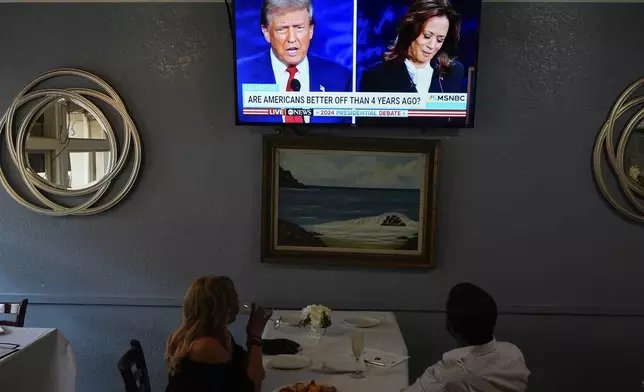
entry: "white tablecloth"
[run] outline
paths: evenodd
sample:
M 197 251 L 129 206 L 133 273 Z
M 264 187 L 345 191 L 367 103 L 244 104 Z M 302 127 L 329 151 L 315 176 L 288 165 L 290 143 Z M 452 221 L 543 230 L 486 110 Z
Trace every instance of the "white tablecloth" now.
M 408 362 L 406 361 L 388 370 L 383 370 L 376 367 L 368 366 L 365 379 L 353 379 L 347 374 L 323 374 L 317 370 L 321 361 L 332 356 L 342 355 L 351 356 L 350 336 L 358 329 L 347 325 L 342 321 L 347 317 L 359 315 L 369 316 L 380 319 L 381 323 L 376 327 L 358 330 L 364 332 L 366 349 L 370 348 L 406 356 L 407 349 L 396 319 L 393 313 L 365 312 L 333 312 L 332 313 L 332 326 L 327 330 L 326 335 L 319 340 L 311 337 L 308 329 L 281 325 L 276 331 L 270 321 L 264 333 L 264 339 L 287 338 L 302 345 L 302 354 L 312 359 L 313 365 L 308 368 L 294 371 L 276 370 L 269 367 L 270 356 L 264 356 L 264 363 L 267 375 L 262 387 L 262 392 L 270 392 L 279 387 L 301 381 L 306 382 L 314 380 L 319 384 L 326 384 L 335 386 L 341 392 L 397 392 L 408 386 Z M 276 316 L 285 316 L 297 314 L 300 312 L 275 311 Z
M 19 351 L 0 359 L 0 391 L 49 392 L 74 392 L 76 388 L 76 362 L 72 347 L 59 331 L 52 329 L 28 328 L 20 328 L 0 326 L 5 332 L 0 335 L 0 343 L 19 344 Z

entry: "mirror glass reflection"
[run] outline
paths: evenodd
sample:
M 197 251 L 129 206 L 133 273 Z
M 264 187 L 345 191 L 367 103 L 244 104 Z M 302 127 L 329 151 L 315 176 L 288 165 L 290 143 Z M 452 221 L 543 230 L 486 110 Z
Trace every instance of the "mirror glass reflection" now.
M 630 178 L 637 182 L 644 187 L 644 121 L 642 121 L 636 130 L 635 129 L 631 135 L 626 147 L 625 158 L 625 169 Z
M 102 125 L 86 110 L 72 101 L 65 99 L 60 99 L 47 105 L 43 113 L 30 124 L 26 145 L 30 167 L 44 179 L 51 184 L 63 189 L 80 189 L 89 187 L 102 179 L 109 171 L 111 155 L 109 143 Z

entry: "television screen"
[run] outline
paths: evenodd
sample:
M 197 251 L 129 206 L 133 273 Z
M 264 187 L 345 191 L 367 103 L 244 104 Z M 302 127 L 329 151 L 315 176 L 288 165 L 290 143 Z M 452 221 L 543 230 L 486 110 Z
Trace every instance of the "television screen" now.
M 310 124 L 379 125 L 425 127 L 473 127 L 475 72 L 477 59 L 481 0 L 234 0 L 237 113 L 237 124 Z

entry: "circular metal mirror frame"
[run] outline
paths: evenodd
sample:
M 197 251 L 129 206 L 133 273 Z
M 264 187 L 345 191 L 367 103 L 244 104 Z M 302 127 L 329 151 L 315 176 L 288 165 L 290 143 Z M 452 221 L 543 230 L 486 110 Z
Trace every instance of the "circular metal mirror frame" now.
M 644 120 L 644 96 L 634 96 L 644 85 L 644 77 L 627 88 L 614 105 L 607 120 L 598 134 L 594 148 L 593 157 L 593 171 L 599 190 L 610 204 L 619 212 L 630 219 L 644 223 L 644 186 L 630 177 L 625 169 L 625 157 L 627 145 L 633 132 Z M 616 191 L 610 189 L 605 180 L 602 165 L 603 157 L 608 157 L 608 165 L 617 179 L 621 190 L 628 203 L 623 203 L 612 194 Z M 628 111 L 640 107 L 628 122 L 615 146 L 615 122 Z
M 51 216 L 86 215 L 96 214 L 107 210 L 119 203 L 132 188 L 140 171 L 142 156 L 141 142 L 137 129 L 120 97 L 110 85 L 95 75 L 85 71 L 65 68 L 48 71 L 35 78 L 16 96 L 9 108 L 0 120 L 0 144 L 2 140 L 2 131 L 13 165 L 18 171 L 25 186 L 42 205 L 33 204 L 18 194 L 8 181 L 0 166 L 0 182 L 12 198 L 21 205 L 35 212 Z M 67 189 L 52 183 L 42 178 L 29 166 L 26 145 L 26 141 L 32 121 L 40 116 L 49 105 L 60 99 L 71 101 L 80 106 L 92 115 L 98 122 L 106 134 L 112 155 L 108 167 L 108 172 L 102 179 L 87 187 L 79 189 Z M 61 76 L 73 76 L 87 79 L 100 87 L 104 92 L 83 88 L 55 89 L 34 89 L 45 80 Z M 99 100 L 113 108 L 123 119 L 124 138 L 122 149 L 119 154 L 115 133 L 109 121 L 100 109 L 89 98 Z M 131 150 L 134 158 L 128 179 L 118 192 L 106 200 L 100 200 L 109 189 L 112 182 L 125 168 Z M 65 197 L 90 196 L 87 200 L 73 207 L 66 207 L 55 202 L 46 196 L 42 191 L 52 195 Z M 33 101 L 36 102 L 20 121 L 16 121 L 16 112 L 21 106 Z M 16 136 L 14 141 L 14 125 L 19 122 Z

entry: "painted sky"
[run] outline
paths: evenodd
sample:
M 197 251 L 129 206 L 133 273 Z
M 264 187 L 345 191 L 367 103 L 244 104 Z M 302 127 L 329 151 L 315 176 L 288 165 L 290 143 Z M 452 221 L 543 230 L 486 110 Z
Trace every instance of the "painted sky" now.
M 358 153 L 348 152 L 309 151 L 303 150 L 279 149 L 280 165 L 283 169 L 290 171 L 297 180 L 306 185 L 370 188 L 420 189 L 425 175 L 425 154 Z

